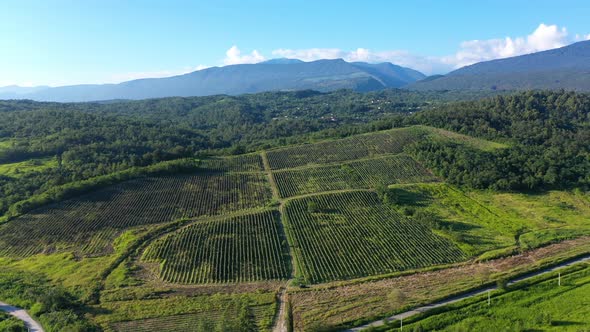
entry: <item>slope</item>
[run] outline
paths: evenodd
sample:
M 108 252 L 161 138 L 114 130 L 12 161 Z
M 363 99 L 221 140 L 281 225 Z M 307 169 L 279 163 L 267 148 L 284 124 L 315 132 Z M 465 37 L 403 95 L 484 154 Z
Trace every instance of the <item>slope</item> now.
M 331 91 L 341 89 L 351 89 L 357 91 L 372 91 L 392 87 L 401 87 L 424 77 L 424 75 L 416 71 L 386 63 L 381 64 L 349 63 L 341 59 L 315 61 L 311 62 L 280 60 L 253 64 L 243 64 L 209 68 L 182 75 L 164 78 L 154 78 L 134 80 L 117 84 L 91 85 L 76 85 L 34 90 L 29 93 L 1 93 L 0 98 L 27 99 L 64 102 L 69 101 L 77 102 L 122 99 L 142 99 L 175 96 L 200 96 L 222 94 L 233 95 L 266 91 L 293 90 L 311 89 L 321 91 Z
M 411 84 L 408 88 L 415 90 L 516 90 L 539 89 L 561 89 L 581 91 L 590 91 L 590 41 L 584 41 L 556 49 L 514 57 L 483 62 L 461 68 L 441 77 L 434 77 Z

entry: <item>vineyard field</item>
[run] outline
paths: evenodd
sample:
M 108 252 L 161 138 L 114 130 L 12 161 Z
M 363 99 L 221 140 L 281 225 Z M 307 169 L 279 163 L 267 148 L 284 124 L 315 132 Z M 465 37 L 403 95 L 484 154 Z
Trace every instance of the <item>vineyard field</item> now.
M 456 262 L 465 259 L 466 255 L 450 241 L 433 233 L 429 228 L 396 212 L 392 207 L 382 204 L 376 193 L 365 191 L 319 195 L 288 201 L 285 205 L 284 218 L 300 274 L 308 281 L 312 283 L 354 278 L 419 268 Z
M 43 252 L 50 252 L 71 247 L 86 255 L 100 255 L 110 248 L 112 241 L 122 230 L 133 227 L 168 222 L 176 219 L 221 214 L 233 211 L 263 207 L 270 202 L 272 194 L 266 177 L 262 174 L 197 174 L 198 175 L 152 177 L 129 181 L 113 186 L 73 199 L 39 209 L 0 226 L 0 255 L 23 257 Z
M 410 128 L 395 129 L 383 132 L 354 136 L 338 140 L 322 142 L 267 151 L 267 155 L 271 169 L 275 170 L 292 168 L 304 166 L 346 161 L 371 157 L 386 154 L 394 154 L 403 152 L 405 146 L 425 136 L 428 132 L 419 127 L 408 127 Z
M 318 166 L 301 169 L 274 171 L 273 176 L 278 188 L 279 194 L 282 198 L 327 191 L 350 189 L 369 189 L 381 184 L 391 184 L 425 182 L 433 182 L 438 180 L 429 171 L 409 156 L 401 154 L 391 156 L 350 162 L 337 165 Z
M 177 283 L 218 283 L 281 279 L 288 277 L 290 270 L 288 264 L 289 258 L 284 237 L 281 233 L 279 211 L 268 211 L 238 216 L 219 220 L 200 221 L 165 236 L 153 242 L 145 251 L 143 257 L 144 261 L 160 262 L 160 278 L 168 282 Z
M 256 153 L 230 157 L 219 157 L 206 159 L 202 160 L 201 168 L 202 168 L 208 171 L 217 172 L 260 172 L 264 171 L 263 161 L 262 160 L 261 155 Z

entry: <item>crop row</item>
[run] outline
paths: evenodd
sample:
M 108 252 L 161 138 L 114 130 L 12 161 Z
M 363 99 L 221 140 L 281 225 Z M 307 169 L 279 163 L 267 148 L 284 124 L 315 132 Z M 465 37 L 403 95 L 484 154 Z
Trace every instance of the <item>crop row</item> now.
M 202 160 L 201 167 L 208 171 L 219 172 L 255 172 L 264 170 L 263 162 L 260 154 L 248 154 L 231 157 L 218 157 Z
M 354 278 L 419 268 L 459 261 L 466 256 L 452 242 L 435 234 L 422 224 L 399 214 L 391 207 L 382 203 L 374 192 L 355 192 L 319 195 L 293 200 L 286 203 L 284 217 L 291 240 L 291 245 L 297 259 L 300 272 L 310 282 L 315 283 L 334 280 Z
M 262 280 L 282 279 L 288 276 L 288 256 L 280 229 L 280 216 L 278 211 L 267 211 L 258 213 L 238 216 L 220 220 L 199 221 L 192 225 L 174 232 L 152 243 L 146 250 L 143 256 L 143 260 L 162 262 L 160 266 L 160 277 L 166 281 L 176 283 L 199 283 L 238 282 Z
M 317 193 L 327 191 L 347 189 L 364 189 L 373 188 L 380 184 L 412 183 L 419 182 L 428 182 L 437 181 L 435 177 L 425 168 L 409 156 L 401 154 L 380 158 L 369 159 L 345 163 L 338 165 L 319 166 L 300 169 L 276 171 L 272 173 L 278 188 L 279 194 L 282 198 L 312 193 Z
M 291 147 L 268 151 L 267 154 L 270 166 L 274 170 L 291 168 L 309 165 L 322 164 L 334 162 L 339 162 L 364 158 L 385 154 L 391 154 L 403 152 L 405 146 L 419 139 L 425 135 L 425 131 L 419 128 L 413 127 L 362 135 L 358 135 L 343 139 Z
M 189 218 L 206 215 L 218 215 L 226 212 L 254 208 L 266 205 L 272 199 L 266 176 L 260 174 L 200 174 L 196 175 L 153 177 L 125 182 L 90 194 L 39 209 L 0 226 L 0 255 L 26 256 L 46 251 L 54 251 L 73 246 L 88 255 L 96 255 L 104 253 L 110 246 L 115 236 L 125 229 L 138 226 L 162 223 L 185 217 Z
M 209 310 L 201 312 L 184 314 L 127 321 L 108 324 L 111 331 L 122 332 L 133 331 L 136 332 L 150 332 L 154 331 L 163 332 L 192 331 L 214 332 L 237 331 L 242 327 L 244 317 L 240 315 L 242 308 L 236 307 L 230 304 L 224 308 L 220 308 L 216 310 Z M 260 325 L 261 321 L 268 320 L 269 305 L 254 305 L 248 307 L 249 319 L 250 323 L 254 326 Z

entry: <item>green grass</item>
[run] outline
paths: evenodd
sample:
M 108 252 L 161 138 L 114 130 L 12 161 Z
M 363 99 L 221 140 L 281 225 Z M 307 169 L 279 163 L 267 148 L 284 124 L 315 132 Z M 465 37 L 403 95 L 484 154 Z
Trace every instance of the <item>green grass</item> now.
M 408 219 L 380 201 L 376 194 L 372 192 L 361 191 L 344 193 L 317 195 L 289 201 L 285 204 L 284 219 L 289 236 L 291 246 L 296 258 L 300 276 L 312 283 L 354 278 L 419 268 L 433 265 L 450 263 L 464 259 L 464 254 L 451 242 L 434 234 L 429 228 L 422 224 Z
M 485 140 L 473 137 L 460 134 L 442 129 L 432 127 L 422 126 L 416 126 L 430 133 L 429 138 L 441 140 L 452 141 L 456 143 L 464 144 L 477 149 L 485 151 L 490 151 L 494 150 L 508 147 L 508 145 L 501 143 Z
M 14 141 L 9 139 L 3 140 L 5 139 L 0 139 L 0 151 L 3 150 L 10 148 L 13 145 Z
M 552 191 L 540 194 L 501 193 L 486 191 L 466 191 L 441 183 L 426 184 L 396 185 L 391 187 L 397 199 L 396 209 L 404 214 L 415 215 L 422 212 L 435 214 L 439 220 L 439 233 L 454 241 L 467 253 L 474 255 L 484 254 L 490 258 L 505 254 L 510 254 L 516 249 L 531 249 L 558 240 L 568 239 L 590 233 L 590 207 L 583 193 L 567 191 Z
M 585 267 L 581 270 L 562 275 L 562 285 L 558 287 L 555 272 L 548 280 L 520 289 L 514 290 L 493 298 L 489 307 L 485 298 L 475 302 L 470 300 L 463 301 L 450 307 L 450 311 L 430 316 L 417 322 L 403 327 L 411 331 L 419 326 L 424 330 L 451 331 L 575 331 L 587 331 L 590 327 L 590 264 L 581 264 Z
M 46 158 L 33 159 L 29 160 L 15 163 L 4 164 L 0 164 L 0 175 L 12 177 L 18 177 L 28 173 L 35 172 L 43 171 L 45 169 L 50 168 L 57 167 L 57 159 L 54 157 L 50 157 Z
M 279 194 L 282 198 L 321 192 L 348 189 L 365 189 L 374 188 L 381 184 L 431 182 L 439 180 L 412 158 L 404 154 L 398 155 L 361 160 L 334 165 L 310 167 L 290 170 L 275 171 L 272 173 L 278 188 Z
M 27 330 L 23 321 L 19 320 L 19 319 L 1 311 L 0 312 L 0 331 L 17 332 L 26 332 Z
M 189 297 L 183 296 L 172 296 L 153 299 L 105 302 L 96 307 L 96 321 L 107 331 L 125 331 L 134 330 L 143 326 L 153 326 L 159 331 L 176 331 L 189 321 L 198 325 L 213 326 L 212 331 L 217 331 L 224 323 L 232 331 L 232 327 L 245 322 L 241 319 L 245 306 L 248 314 L 248 320 L 261 330 L 268 330 L 272 322 L 276 309 L 275 292 L 261 292 L 259 293 L 227 294 L 201 295 Z

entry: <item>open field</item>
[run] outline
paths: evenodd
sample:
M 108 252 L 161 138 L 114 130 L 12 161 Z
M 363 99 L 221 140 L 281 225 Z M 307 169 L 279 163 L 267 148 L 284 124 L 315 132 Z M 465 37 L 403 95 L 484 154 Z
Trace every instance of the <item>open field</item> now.
M 590 292 L 590 266 L 587 262 L 561 272 L 561 285 L 558 285 L 555 274 L 540 279 L 537 283 L 533 282 L 528 286 L 514 290 L 508 289 L 506 293 L 494 296 L 489 306 L 486 298 L 462 301 L 443 308 L 439 314 L 428 315 L 423 319 L 411 319 L 412 324 L 405 324 L 404 328 L 415 329 L 445 331 L 478 331 L 485 330 L 506 331 L 510 330 L 559 331 L 584 331 L 590 329 L 590 300 L 588 296 Z
M 464 254 L 450 241 L 431 232 L 428 228 L 405 217 L 380 201 L 375 193 L 362 191 L 320 195 L 287 201 L 284 208 L 284 220 L 290 239 L 290 244 L 295 254 L 301 277 L 312 283 L 353 278 L 418 268 L 459 261 L 465 258 Z
M 250 214 L 218 220 L 210 220 L 198 221 L 192 224 L 155 241 L 148 247 L 143 256 L 144 261 L 160 262 L 160 278 L 166 281 L 176 283 L 185 283 L 246 282 L 258 280 L 267 280 L 287 278 L 289 274 L 288 256 L 279 224 L 281 219 L 278 211 L 266 211 L 261 213 Z
M 236 331 L 242 326 L 251 326 L 258 330 L 268 330 L 275 313 L 275 295 L 272 291 L 259 293 L 200 295 L 194 296 L 167 296 L 151 299 L 105 302 L 95 308 L 99 313 L 96 319 L 106 331 L 129 331 L 152 327 L 162 331 L 180 331 L 187 324 L 196 324 L 189 327 L 193 328 L 198 327 L 208 331 Z M 99 314 L 102 310 L 105 314 Z M 145 331 L 153 331 L 151 328 Z
M 516 247 L 523 249 L 533 248 L 552 241 L 590 234 L 590 205 L 588 201 L 588 195 L 577 191 L 553 191 L 535 194 L 499 193 L 483 191 L 466 191 L 441 183 L 424 184 L 396 185 L 391 189 L 396 201 L 395 208 L 401 212 L 411 213 L 415 215 L 422 213 L 431 213 L 438 217 L 437 228 L 456 242 L 463 250 L 471 255 L 476 255 L 499 248 Z
M 190 218 L 207 215 L 217 215 L 233 211 L 263 207 L 270 202 L 271 192 L 266 177 L 261 174 L 198 174 L 189 176 L 170 176 L 145 178 L 126 182 L 83 196 L 39 209 L 0 226 L 0 255 L 25 256 L 69 248 L 87 255 L 97 255 L 109 250 L 115 237 L 124 229 L 140 226 L 168 222 L 181 218 Z
M 15 163 L 4 164 L 0 164 L 0 176 L 18 177 L 24 174 L 32 172 L 36 172 L 41 171 L 47 168 L 57 167 L 57 161 L 55 157 L 50 157 L 46 158 L 33 159 L 29 160 Z
M 289 295 L 293 310 L 293 319 L 296 331 L 307 331 L 319 326 L 329 328 L 360 325 L 364 322 L 377 320 L 397 312 L 441 299 L 482 285 L 500 278 L 527 272 L 545 265 L 578 255 L 590 253 L 590 238 L 585 237 L 551 245 L 518 255 L 476 264 L 462 264 L 456 267 L 373 280 L 334 283 L 312 286 L 308 289 L 292 289 Z
M 272 173 L 278 188 L 280 196 L 284 198 L 306 194 L 346 189 L 366 189 L 373 188 L 379 185 L 399 183 L 430 182 L 438 180 L 432 174 L 412 158 L 406 155 L 396 155 L 392 156 L 375 158 L 343 163 L 338 165 L 317 166 L 297 169 L 276 171 Z

